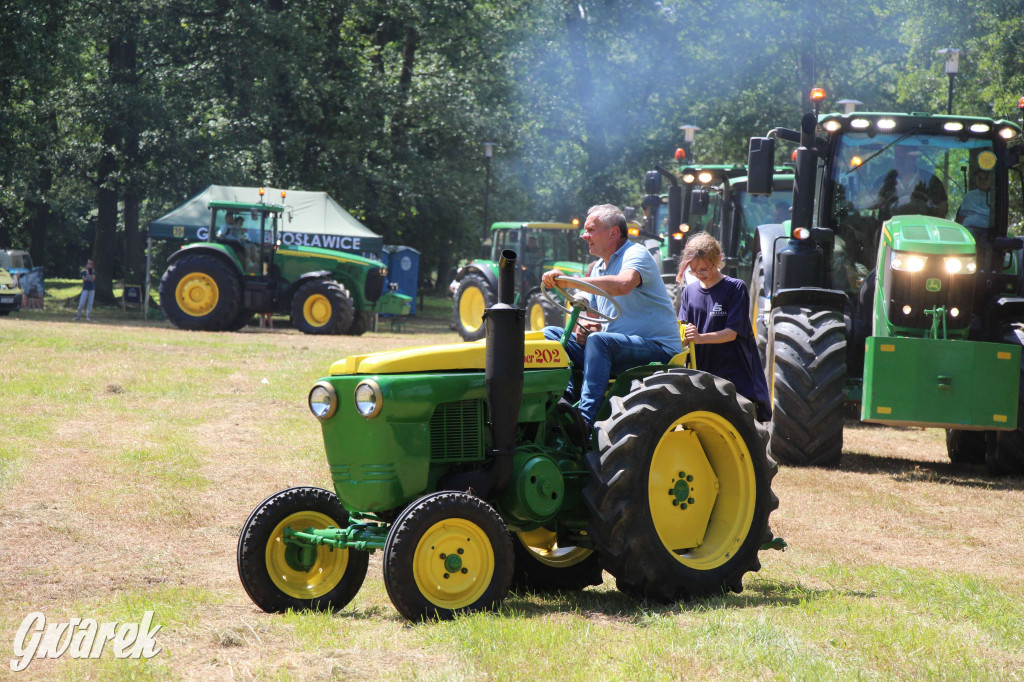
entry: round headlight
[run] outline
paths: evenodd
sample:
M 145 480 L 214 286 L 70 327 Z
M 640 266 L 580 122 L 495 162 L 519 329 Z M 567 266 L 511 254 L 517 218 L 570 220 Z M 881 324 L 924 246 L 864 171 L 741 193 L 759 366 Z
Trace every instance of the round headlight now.
M 378 415 L 382 408 L 382 393 L 378 384 L 372 380 L 368 380 L 360 383 L 356 388 L 354 392 L 354 399 L 357 411 L 365 418 L 372 418 Z
M 314 385 L 309 394 L 308 399 L 308 404 L 310 409 L 314 416 L 321 420 L 325 420 L 333 416 L 337 408 L 337 395 L 332 385 L 322 381 Z

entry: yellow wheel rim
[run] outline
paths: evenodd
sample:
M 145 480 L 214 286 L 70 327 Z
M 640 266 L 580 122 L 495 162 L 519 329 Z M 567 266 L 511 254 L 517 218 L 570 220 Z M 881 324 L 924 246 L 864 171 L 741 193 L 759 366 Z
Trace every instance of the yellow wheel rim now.
M 348 549 L 332 549 L 322 546 L 315 549 L 316 555 L 315 561 L 309 570 L 302 570 L 297 560 L 299 548 L 285 543 L 283 533 L 285 528 L 301 531 L 311 528 L 322 529 L 339 525 L 326 514 L 312 511 L 302 511 L 290 515 L 276 526 L 267 543 L 265 558 L 268 573 L 275 586 L 288 596 L 306 600 L 324 596 L 336 587 L 344 576 L 348 562 Z
M 536 303 L 530 307 L 528 318 L 529 318 L 530 330 L 535 331 L 543 329 L 546 323 L 545 318 L 545 311 L 541 304 Z
M 495 568 L 494 551 L 486 534 L 480 527 L 468 520 L 459 518 L 450 518 L 435 524 L 428 529 L 416 547 L 413 563 L 413 576 L 420 593 L 434 605 L 444 609 L 453 610 L 470 606 L 481 598 L 492 581 Z
M 190 272 L 179 281 L 175 290 L 175 299 L 180 310 L 191 316 L 198 317 L 205 316 L 215 309 L 219 300 L 219 288 L 215 280 L 208 274 L 201 272 Z
M 563 547 L 558 546 L 555 532 L 549 530 L 545 528 L 539 528 L 535 530 L 516 533 L 518 538 L 535 559 L 544 564 L 558 568 L 565 568 L 579 563 L 592 554 L 592 550 L 585 548 L 573 546 Z
M 480 328 L 483 323 L 483 315 L 485 308 L 485 299 L 482 291 L 478 288 L 474 286 L 469 286 L 461 294 L 459 304 L 459 313 L 460 323 L 465 330 L 472 332 Z
M 731 558 L 749 534 L 756 503 L 756 478 L 750 454 L 741 436 L 729 421 L 714 413 L 699 411 L 681 417 L 663 434 L 652 457 L 649 475 L 649 503 L 653 524 L 663 545 L 671 551 L 679 562 L 694 569 L 707 570 L 723 564 Z
M 330 300 L 325 296 L 321 294 L 315 294 L 308 297 L 303 304 L 303 315 L 306 322 L 312 326 L 319 327 L 326 325 L 330 321 L 332 313 L 332 306 Z

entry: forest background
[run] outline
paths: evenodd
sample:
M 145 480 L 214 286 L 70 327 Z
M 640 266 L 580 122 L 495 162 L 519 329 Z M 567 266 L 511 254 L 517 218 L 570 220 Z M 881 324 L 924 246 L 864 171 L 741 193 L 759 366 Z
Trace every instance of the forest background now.
M 568 220 L 596 202 L 638 205 L 644 171 L 669 160 L 683 141 L 680 125 L 700 126 L 690 159 L 707 163 L 745 162 L 747 139 L 777 125 L 796 127 L 810 87 L 826 87 L 828 111 L 843 97 L 861 100 L 864 110 L 946 112 L 948 82 L 938 48 L 962 49 L 953 112 L 1017 120 L 1017 101 L 1024 93 L 1024 0 L 834 0 L 660 0 L 304 0 L 5 0 L 0 7 L 0 247 L 26 248 L 50 276 L 74 276 L 88 256 L 97 261 L 99 300 L 111 299 L 113 279 L 142 280 L 146 224 L 211 184 L 282 187 L 326 191 L 389 244 L 412 246 L 421 252 L 421 272 L 435 273 L 438 290 L 459 258 L 478 254 L 483 227 L 486 184 L 489 220 Z M 482 143 L 496 142 L 493 159 L 486 163 Z

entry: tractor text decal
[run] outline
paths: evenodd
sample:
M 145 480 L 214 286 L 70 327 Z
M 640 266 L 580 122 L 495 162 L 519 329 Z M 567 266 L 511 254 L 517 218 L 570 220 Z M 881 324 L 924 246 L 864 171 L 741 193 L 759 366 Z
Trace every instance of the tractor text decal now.
M 10 669 L 16 673 L 25 670 L 33 659 L 58 659 L 66 653 L 71 657 L 78 659 L 99 659 L 107 642 L 111 643 L 115 658 L 149 659 L 162 651 L 154 637 L 163 626 L 152 626 L 153 611 L 147 610 L 139 623 L 118 621 L 98 623 L 92 618 L 72 618 L 67 622 L 52 622 L 47 625 L 45 615 L 41 612 L 33 612 L 24 619 L 14 638 L 14 653 L 16 658 L 10 660 Z
M 528 349 L 524 357 L 524 366 L 528 367 L 549 366 L 560 366 L 562 362 L 561 347 L 553 348 L 540 348 Z

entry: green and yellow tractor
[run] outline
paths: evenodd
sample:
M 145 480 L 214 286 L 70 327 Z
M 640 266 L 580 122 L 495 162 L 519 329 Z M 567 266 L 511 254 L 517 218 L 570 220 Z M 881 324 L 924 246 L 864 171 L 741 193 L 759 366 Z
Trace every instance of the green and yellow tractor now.
M 384 292 L 386 269 L 383 263 L 354 254 L 331 249 L 305 246 L 281 246 L 278 240 L 279 224 L 287 206 L 263 201 L 262 189 L 259 202 L 210 201 L 210 240 L 188 244 L 171 255 L 160 285 L 160 302 L 166 318 L 181 329 L 208 331 L 235 331 L 242 328 L 258 313 L 289 314 L 293 326 L 306 334 L 340 334 L 361 335 L 369 328 L 375 312 L 388 312 L 395 299 L 411 300 L 396 292 Z
M 548 325 L 562 325 L 565 317 L 545 299 L 541 292 L 541 276 L 545 271 L 556 268 L 569 275 L 583 275 L 589 258 L 583 249 L 578 221 L 572 223 L 546 222 L 496 222 L 491 226 L 490 257 L 473 260 L 458 270 L 453 283 L 453 310 L 454 328 L 466 342 L 482 339 L 485 332 L 483 320 L 484 310 L 496 303 L 498 286 L 497 263 L 503 250 L 510 249 L 519 253 L 517 287 L 520 294 L 520 304 L 527 310 L 527 330 L 537 331 Z
M 236 561 L 242 584 L 257 606 L 271 613 L 291 609 L 341 609 L 353 599 L 366 576 L 369 552 L 381 550 L 384 586 L 398 611 L 409 620 L 444 618 L 498 606 L 513 584 L 525 590 L 572 590 L 602 583 L 602 568 L 615 577 L 618 589 L 638 598 L 670 602 L 741 590 L 744 574 L 760 569 L 759 550 L 784 546 L 769 530 L 769 516 L 779 503 L 770 486 L 777 467 L 766 454 L 766 431 L 755 421 L 753 405 L 737 395 L 731 383 L 686 366 L 688 352 L 667 363 L 637 367 L 613 379 L 592 434 L 563 396 L 573 371 L 563 346 L 535 332 L 524 333 L 526 311 L 514 305 L 514 286 L 520 272 L 514 251 L 504 250 L 498 260 L 499 299 L 484 312 L 485 340 L 351 356 L 336 362 L 309 392 L 308 405 L 321 426 L 334 491 L 301 486 L 272 494 L 255 508 L 241 530 Z M 582 295 L 555 299 L 547 300 L 568 315 L 566 330 L 572 329 L 580 315 L 599 315 Z M 600 296 L 606 294 L 583 281 L 569 278 L 581 290 Z
M 816 103 L 797 130 L 778 128 L 750 142 L 748 193 L 769 194 L 776 139 L 796 144 L 792 220 L 758 226 L 750 288 L 761 302 L 754 320 L 766 322 L 765 363 L 774 407 L 769 451 L 777 461 L 790 464 L 834 466 L 840 462 L 846 403 L 860 404 L 860 419 L 872 423 L 946 428 L 948 454 L 954 462 L 986 462 L 993 473 L 1024 472 L 1024 424 L 1021 419 L 1021 347 L 1024 342 L 1024 298 L 1022 294 L 1021 239 L 1008 235 L 1008 189 L 1011 171 L 1020 179 L 1020 127 L 1006 120 L 950 115 L 875 113 L 820 114 Z

